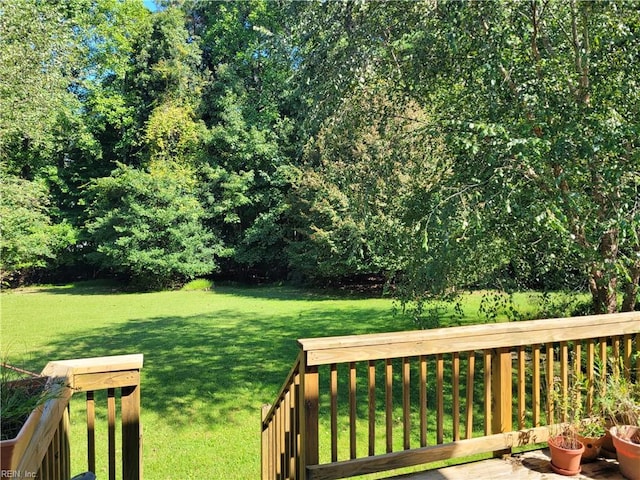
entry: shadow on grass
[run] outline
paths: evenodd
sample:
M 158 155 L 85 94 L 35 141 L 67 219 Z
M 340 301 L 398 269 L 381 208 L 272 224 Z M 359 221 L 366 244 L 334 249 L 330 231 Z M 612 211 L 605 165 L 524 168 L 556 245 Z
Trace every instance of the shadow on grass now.
M 328 301 L 379 298 L 383 297 L 378 294 L 374 295 L 360 292 L 336 289 L 310 289 L 286 285 L 272 285 L 240 286 L 223 284 L 214 286 L 211 290 L 218 294 L 228 294 L 237 297 L 260 299 L 309 301 L 315 302 L 324 300 Z M 58 295 L 103 295 L 128 294 L 155 293 L 136 290 L 125 286 L 120 282 L 112 280 L 92 280 L 60 285 L 54 285 L 50 287 L 38 287 L 36 292 Z
M 388 330 L 394 325 L 403 328 L 391 312 L 386 314 L 374 309 L 343 310 L 334 308 L 301 312 L 288 317 L 248 314 L 225 310 L 193 316 L 171 316 L 132 320 L 109 329 L 89 328 L 71 338 L 57 339 L 49 343 L 46 350 L 58 352 L 55 359 L 66 359 L 140 353 L 145 355 L 142 381 L 143 409 L 168 418 L 176 426 L 187 425 L 195 421 L 208 423 L 233 422 L 235 414 L 240 411 L 249 411 L 259 417 L 260 406 L 273 400 L 298 354 L 297 338 L 352 334 Z M 34 358 L 43 366 L 53 358 Z

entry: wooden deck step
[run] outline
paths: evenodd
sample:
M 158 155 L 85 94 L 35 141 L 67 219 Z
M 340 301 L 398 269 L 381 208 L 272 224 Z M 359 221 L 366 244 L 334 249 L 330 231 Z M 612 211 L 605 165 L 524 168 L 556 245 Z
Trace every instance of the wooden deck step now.
M 555 474 L 551 469 L 549 451 L 545 450 L 537 450 L 521 454 L 516 454 L 502 458 L 492 459 L 423 472 L 402 475 L 392 478 L 396 480 L 524 480 L 565 480 L 569 479 L 586 480 L 625 480 L 619 470 L 617 461 L 608 459 L 599 459 L 599 461 L 583 464 L 581 474 L 571 477 Z

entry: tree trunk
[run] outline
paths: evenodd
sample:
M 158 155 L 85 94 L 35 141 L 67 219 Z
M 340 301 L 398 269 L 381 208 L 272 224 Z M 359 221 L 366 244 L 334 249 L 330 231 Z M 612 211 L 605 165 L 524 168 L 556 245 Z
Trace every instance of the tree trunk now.
M 589 286 L 593 301 L 594 310 L 596 314 L 609 313 L 613 313 L 617 311 L 617 277 L 613 268 L 618 254 L 618 232 L 615 228 L 604 233 L 600 242 L 599 251 L 602 260 L 599 264 L 593 263 L 589 282 Z
M 595 314 L 614 313 L 617 311 L 617 293 L 616 295 L 617 279 L 615 276 L 608 277 L 601 269 L 594 268 L 589 279 L 589 287 L 592 297 L 594 312 Z
M 629 268 L 630 280 L 625 285 L 622 307 L 622 311 L 625 312 L 634 311 L 639 290 L 640 278 L 640 260 L 638 260 Z

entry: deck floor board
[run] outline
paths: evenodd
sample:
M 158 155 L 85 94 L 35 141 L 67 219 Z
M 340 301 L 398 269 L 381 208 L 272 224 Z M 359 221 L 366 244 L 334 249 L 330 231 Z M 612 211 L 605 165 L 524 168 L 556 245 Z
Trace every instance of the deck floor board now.
M 619 470 L 617 461 L 609 459 L 600 459 L 594 462 L 583 464 L 581 473 L 572 477 L 563 476 L 555 473 L 551 470 L 549 453 L 547 449 L 528 452 L 521 454 L 516 454 L 502 458 L 491 459 L 434 470 L 397 476 L 391 479 L 398 480 L 506 480 L 565 480 L 569 478 L 580 480 L 625 480 Z

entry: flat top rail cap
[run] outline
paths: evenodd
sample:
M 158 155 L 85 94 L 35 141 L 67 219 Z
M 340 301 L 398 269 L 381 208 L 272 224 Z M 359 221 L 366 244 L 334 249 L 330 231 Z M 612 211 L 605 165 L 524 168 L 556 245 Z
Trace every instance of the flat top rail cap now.
M 616 335 L 640 333 L 640 311 L 614 314 L 497 323 L 386 333 L 298 339 L 301 349 L 309 354 L 308 365 L 332 362 L 334 358 L 340 361 L 351 361 L 381 358 L 391 358 L 426 353 L 440 353 L 543 343 L 567 340 L 576 340 Z
M 140 370 L 143 365 L 144 354 L 129 354 L 127 355 L 122 355 L 99 357 L 80 359 L 63 360 L 50 362 L 43 373 L 48 369 L 54 370 L 61 367 L 66 367 L 75 374 L 80 374 L 104 372 L 112 372 L 132 370 Z

